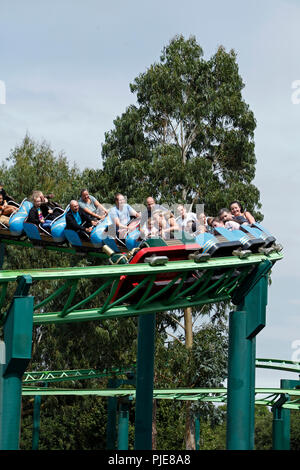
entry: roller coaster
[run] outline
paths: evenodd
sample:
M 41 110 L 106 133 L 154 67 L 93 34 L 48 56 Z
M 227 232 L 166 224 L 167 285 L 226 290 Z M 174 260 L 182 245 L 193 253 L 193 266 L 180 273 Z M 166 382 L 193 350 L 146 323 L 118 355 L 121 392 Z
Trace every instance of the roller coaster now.
M 0 239 L 9 239 L 18 240 L 28 238 L 35 246 L 55 246 L 68 245 L 83 253 L 92 249 L 107 253 L 111 263 L 135 263 L 143 261 L 144 257 L 159 251 L 160 256 L 168 256 L 170 260 L 186 259 L 188 254 L 199 253 L 214 257 L 231 255 L 233 250 L 249 250 L 255 253 L 267 249 L 271 250 L 278 249 L 274 235 L 270 234 L 260 223 L 240 225 L 240 230 L 231 231 L 222 227 L 215 228 L 214 233 L 202 232 L 189 233 L 181 230 L 175 233 L 171 240 L 165 240 L 159 237 L 143 239 L 140 230 L 140 218 L 130 221 L 124 240 L 120 240 L 113 231 L 113 224 L 109 214 L 93 228 L 90 235 L 86 234 L 86 239 L 82 239 L 77 232 L 66 227 L 66 215 L 70 207 L 68 205 L 65 210 L 59 207 L 54 210 L 59 213 L 49 225 L 49 229 L 42 228 L 42 224 L 36 225 L 27 221 L 29 212 L 33 205 L 28 199 L 24 199 L 20 205 L 10 200 L 9 204 L 15 205 L 17 210 L 10 215 L 8 224 L 0 223 Z M 111 256 L 114 254 L 118 254 L 126 252 L 126 256 Z M 137 254 L 140 249 L 144 249 L 142 253 Z
M 100 256 L 110 264 L 128 264 L 132 265 L 148 263 L 152 266 L 164 265 L 169 261 L 181 261 L 193 259 L 196 263 L 202 263 L 211 258 L 222 258 L 231 257 L 245 258 L 252 254 L 260 254 L 267 255 L 280 252 L 282 248 L 273 235 L 259 223 L 240 225 L 240 229 L 231 231 L 222 227 L 215 228 L 213 232 L 199 230 L 191 233 L 183 230 L 175 231 L 173 237 L 167 240 L 158 236 L 151 238 L 143 238 L 140 226 L 140 218 L 129 221 L 127 232 L 122 241 L 117 237 L 109 214 L 93 228 L 90 234 L 85 234 L 85 239 L 76 232 L 67 228 L 66 215 L 69 209 L 56 208 L 58 215 L 51 222 L 47 229 L 27 221 L 29 212 L 33 205 L 27 198 L 18 206 L 13 200 L 8 203 L 17 206 L 17 210 L 11 214 L 7 225 L 1 223 L 0 228 L 0 242 L 17 244 L 29 242 L 30 246 L 48 249 L 66 250 L 72 249 L 73 253 Z M 167 287 L 170 294 L 180 287 L 188 288 L 190 295 L 198 289 L 200 273 L 196 271 L 190 275 L 179 279 L 178 272 L 165 272 L 157 276 L 151 285 L 147 284 L 148 293 L 156 295 Z M 124 275 L 120 277 L 119 282 L 110 300 L 113 302 L 130 292 L 130 303 L 134 302 L 145 289 L 139 289 L 145 281 L 145 274 L 140 274 L 134 278 Z M 236 270 L 232 276 L 238 276 Z M 137 291 L 136 296 L 131 293 Z M 222 274 L 221 270 L 218 275 Z
M 99 266 L 18 270 L 0 272 L 0 321 L 3 326 L 5 357 L 4 362 L 0 363 L 2 387 L 2 416 L 0 428 L 0 449 L 16 449 L 18 445 L 21 392 L 21 379 L 31 357 L 32 335 L 32 326 L 53 323 L 81 322 L 93 320 L 101 321 L 109 318 L 139 316 L 137 365 L 135 449 L 151 449 L 151 424 L 152 418 L 155 316 L 159 312 L 227 301 L 236 306 L 229 319 L 229 347 L 227 405 L 227 449 L 253 449 L 253 411 L 255 393 L 253 378 L 255 351 L 255 338 L 266 322 L 268 274 L 276 262 L 282 258 L 282 247 L 271 233 L 260 224 L 241 225 L 239 230 L 230 231 L 222 227 L 215 229 L 213 233 L 205 231 L 190 233 L 181 230 L 168 240 L 159 237 L 142 239 L 139 220 L 133 220 L 124 239 L 118 239 L 111 229 L 112 224 L 109 215 L 93 228 L 89 238 L 84 240 L 75 232 L 67 228 L 66 219 L 67 207 L 53 220 L 47 233 L 41 227 L 28 223 L 27 219 L 32 203 L 26 199 L 10 217 L 8 224 L 0 227 L 0 247 L 9 244 L 23 245 L 87 255 L 92 253 L 105 261 Z M 80 279 L 91 282 L 91 293 L 84 299 L 80 290 Z M 29 293 L 32 284 L 47 282 L 47 289 L 41 289 L 36 297 Z M 60 311 L 52 311 L 53 299 L 61 300 L 56 304 L 62 307 Z M 89 305 L 100 293 L 102 301 Z M 237 389 L 235 385 L 238 380 L 243 385 Z

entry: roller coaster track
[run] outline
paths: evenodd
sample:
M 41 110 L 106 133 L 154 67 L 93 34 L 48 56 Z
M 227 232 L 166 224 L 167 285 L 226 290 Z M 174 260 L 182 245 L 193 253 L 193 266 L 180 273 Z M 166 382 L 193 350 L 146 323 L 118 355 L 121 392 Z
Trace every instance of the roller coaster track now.
M 101 371 L 93 369 L 83 369 L 47 371 L 25 371 L 23 378 L 23 385 L 38 383 L 43 382 L 43 383 L 58 382 L 69 380 L 76 380 L 93 379 L 104 378 L 135 373 L 136 368 L 136 364 L 133 364 L 128 367 L 112 368 Z M 300 362 L 275 359 L 268 359 L 256 358 L 256 368 L 269 368 L 277 370 L 281 370 L 298 373 L 300 370 Z
M 100 371 L 93 369 L 77 369 L 73 370 L 53 371 L 29 371 L 25 372 L 23 379 L 23 384 L 40 383 L 40 382 L 44 383 L 59 382 L 69 380 L 74 380 L 97 379 L 104 378 L 122 375 L 131 374 L 135 372 L 136 364 L 126 368 L 113 368 L 102 371 Z
M 260 359 L 256 359 L 256 367 L 258 368 L 262 368 L 278 370 L 286 371 L 291 372 L 295 372 L 300 374 L 300 363 L 298 362 L 286 360 L 272 359 L 268 359 L 258 358 Z
M 98 250 L 98 251 L 92 249 L 83 251 L 78 250 L 70 246 L 65 245 L 53 244 L 54 245 L 48 244 L 44 244 L 40 246 L 32 242 L 27 239 L 23 240 L 7 239 L 0 235 L 0 243 L 10 246 L 14 246 L 26 248 L 31 248 L 36 249 L 41 247 L 46 250 L 59 253 L 64 253 L 70 255 L 77 255 L 82 256 L 102 259 L 103 260 L 107 260 L 108 256 L 104 253 Z
M 108 397 L 129 398 L 134 399 L 136 394 L 135 389 L 81 389 L 59 388 L 52 389 L 48 387 L 31 387 L 27 386 L 23 387 L 22 396 L 33 396 L 37 395 L 42 396 L 87 396 Z M 227 399 L 227 388 L 202 388 L 196 389 L 181 389 L 153 390 L 153 399 L 162 399 L 190 401 L 194 401 L 220 403 L 226 403 Z M 292 398 L 283 405 L 284 408 L 293 409 L 300 409 L 300 390 L 294 389 L 262 388 L 255 388 L 255 404 L 270 406 L 274 405 L 280 396 L 287 394 Z
M 103 320 L 114 317 L 125 317 L 171 310 L 224 301 L 231 301 L 236 305 L 261 276 L 268 273 L 274 263 L 283 257 L 278 253 L 272 253 L 268 255 L 252 254 L 244 259 L 234 256 L 223 258 L 213 258 L 201 263 L 192 260 L 167 262 L 164 266 L 153 266 L 149 263 L 118 265 L 107 265 L 87 267 L 58 268 L 5 271 L 0 271 L 0 303 L 1 321 L 4 322 L 7 314 L 7 297 L 15 289 L 15 295 L 22 295 L 24 284 L 28 296 L 28 290 L 34 297 L 33 324 L 61 323 L 94 320 Z M 120 280 L 123 276 L 131 280 L 131 288 L 115 299 Z M 162 276 L 171 276 L 172 280 L 161 287 L 158 292 L 153 293 L 151 289 Z M 81 280 L 93 283 L 93 293 L 83 299 Z M 100 296 L 105 299 L 100 306 L 92 307 L 89 303 Z M 50 311 L 54 301 L 59 301 L 61 305 L 59 311 Z M 43 283 L 42 288 L 35 292 L 34 287 Z M 190 278 L 194 281 L 189 285 L 185 282 Z
M 135 370 L 135 364 L 125 368 L 114 368 L 103 371 L 99 371 L 92 369 L 84 369 L 57 371 L 49 371 L 25 372 L 23 380 L 23 396 L 34 395 L 90 395 L 102 397 L 120 397 L 135 398 L 135 390 L 121 389 L 90 390 L 86 389 L 76 390 L 68 388 L 48 388 L 37 386 L 38 383 L 62 382 L 70 380 L 77 380 L 106 378 L 119 375 L 134 374 Z M 154 398 L 159 399 L 164 399 L 201 401 L 219 403 L 226 403 L 227 399 L 227 388 L 202 388 L 200 389 L 178 389 L 154 390 Z M 298 389 L 255 388 L 255 404 L 273 406 L 279 398 L 286 394 L 293 398 L 283 403 L 283 408 L 292 409 L 300 409 L 300 381 Z M 256 367 L 261 368 L 269 368 L 299 373 L 300 363 L 291 361 L 275 359 L 259 359 L 256 359 Z

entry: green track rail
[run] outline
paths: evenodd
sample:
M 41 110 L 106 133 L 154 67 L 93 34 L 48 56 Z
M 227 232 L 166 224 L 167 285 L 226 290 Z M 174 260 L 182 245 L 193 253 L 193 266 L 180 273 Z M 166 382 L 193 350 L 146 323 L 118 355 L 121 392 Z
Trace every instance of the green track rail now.
M 286 360 L 274 359 L 267 359 L 259 358 L 257 359 L 256 360 L 256 367 L 259 368 L 263 368 L 276 370 L 280 370 L 290 372 L 295 372 L 300 374 L 300 363 L 298 362 Z
M 101 389 L 97 390 L 93 389 L 78 389 L 58 388 L 52 389 L 48 387 L 35 387 L 23 386 L 22 395 L 27 396 L 81 396 L 114 397 L 121 398 L 125 397 L 135 399 L 136 393 L 135 389 Z M 198 389 L 175 389 L 153 390 L 153 399 L 161 399 L 189 401 L 194 401 L 220 403 L 226 403 L 227 399 L 227 388 L 200 388 Z M 280 396 L 287 394 L 291 396 L 291 400 L 284 404 L 282 408 L 293 409 L 300 409 L 300 390 L 294 389 L 262 388 L 255 388 L 255 404 L 270 406 L 274 405 Z
M 16 284 L 26 277 L 28 284 L 46 283 L 46 287 L 42 289 L 44 297 L 34 298 L 34 324 L 61 323 L 96 320 L 103 320 L 114 317 L 125 317 L 171 310 L 224 301 L 232 301 L 238 303 L 237 299 L 250 289 L 255 281 L 256 269 L 266 266 L 266 274 L 275 262 L 284 257 L 276 251 L 267 256 L 262 254 L 253 254 L 244 259 L 234 256 L 223 258 L 213 258 L 201 263 L 192 260 L 168 262 L 165 266 L 152 266 L 148 263 L 121 265 L 109 265 L 101 266 L 4 271 L 0 271 L 0 306 L 2 324 L 5 320 L 7 312 L 7 293 L 11 291 L 10 286 L 12 282 L 16 289 Z M 113 297 L 122 275 L 134 281 L 140 276 L 141 281 L 115 301 Z M 172 274 L 174 279 L 161 289 L 159 293 L 151 293 L 151 289 L 158 276 Z M 87 297 L 82 299 L 81 286 L 81 280 L 94 282 L 94 292 Z M 65 297 L 61 311 L 52 311 L 51 306 L 54 299 L 59 299 L 63 294 Z M 89 303 L 100 296 L 106 299 L 102 304 L 96 307 L 90 307 Z M 184 281 L 190 276 L 194 277 L 193 286 L 187 286 Z
M 75 255 L 84 256 L 89 258 L 93 258 L 108 259 L 108 256 L 104 253 L 100 251 L 94 251 L 90 250 L 82 251 L 76 250 L 76 249 L 66 245 L 60 245 L 56 244 L 50 245 L 43 242 L 42 248 L 46 250 L 59 253 L 63 253 L 71 255 Z M 23 240 L 7 239 L 1 236 L 0 237 L 0 243 L 3 243 L 4 245 L 21 247 L 26 248 L 32 248 L 36 250 L 38 245 L 38 247 L 42 246 L 31 242 L 27 239 Z
M 133 365 L 127 368 L 112 368 L 104 371 L 100 371 L 93 369 L 77 369 L 73 370 L 53 371 L 28 371 L 24 373 L 23 380 L 23 384 L 40 383 L 40 382 L 45 383 L 57 382 L 73 380 L 100 379 L 109 377 L 122 375 L 131 374 L 135 372 L 136 367 L 137 366 Z
M 112 368 L 101 371 L 94 369 L 80 369 L 66 370 L 44 371 L 25 371 L 23 378 L 23 385 L 40 383 L 41 382 L 45 383 L 66 381 L 71 380 L 79 380 L 103 378 L 111 377 L 115 375 L 125 375 L 129 373 L 136 373 L 136 364 L 133 364 L 128 367 Z M 300 362 L 275 359 L 268 359 L 256 358 L 256 368 L 271 368 L 277 370 L 281 370 L 298 373 L 300 369 Z
M 102 397 L 126 397 L 135 398 L 135 389 L 102 389 L 98 390 L 84 389 L 76 390 L 68 388 L 47 388 L 36 385 L 39 383 L 61 382 L 88 379 L 98 379 L 107 378 L 116 375 L 123 375 L 135 373 L 136 364 L 134 364 L 129 367 L 123 368 L 113 368 L 108 370 L 100 371 L 92 369 L 84 369 L 53 371 L 43 371 L 25 372 L 23 379 L 23 396 L 34 395 L 92 395 Z M 164 399 L 201 401 L 219 403 L 227 403 L 227 388 L 212 388 L 190 389 L 183 389 L 154 390 L 154 398 L 159 399 Z M 272 406 L 276 403 L 278 399 L 286 394 L 293 398 L 285 402 L 283 407 L 289 409 L 300 409 L 300 389 L 257 388 L 255 391 L 255 403 L 261 405 Z M 300 367 L 300 362 L 275 359 L 266 359 L 258 358 L 256 361 L 256 367 L 261 368 L 269 368 L 293 372 L 298 372 Z M 285 367 L 286 364 L 292 367 Z

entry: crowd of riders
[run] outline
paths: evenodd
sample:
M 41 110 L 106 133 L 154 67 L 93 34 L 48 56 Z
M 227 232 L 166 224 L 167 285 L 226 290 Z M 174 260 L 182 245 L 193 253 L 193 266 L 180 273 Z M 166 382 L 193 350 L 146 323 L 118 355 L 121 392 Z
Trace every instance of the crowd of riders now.
M 26 221 L 44 229 L 50 233 L 52 222 L 58 217 L 65 213 L 66 221 L 66 227 L 75 231 L 80 235 L 89 235 L 93 228 L 105 219 L 109 217 L 109 223 L 113 225 L 118 238 L 123 240 L 129 231 L 136 228 L 138 223 L 141 239 L 152 237 L 160 237 L 164 239 L 175 238 L 177 233 L 184 231 L 191 234 L 207 232 L 213 233 L 217 227 L 223 227 L 229 230 L 238 230 L 242 224 L 254 224 L 255 220 L 251 213 L 243 209 L 239 201 L 234 201 L 226 208 L 221 209 L 216 217 L 209 216 L 202 211 L 198 213 L 193 211 L 184 204 L 177 205 L 175 210 L 170 210 L 163 205 L 157 203 L 152 196 L 147 197 L 144 210 L 138 211 L 128 204 L 124 195 L 120 193 L 115 194 L 113 207 L 108 210 L 93 196 L 89 192 L 85 187 L 81 192 L 78 200 L 71 200 L 66 211 L 55 201 L 53 194 L 44 195 L 42 191 L 33 191 L 30 198 L 32 205 L 27 217 Z M 9 219 L 11 215 L 18 211 L 20 206 L 9 196 L 0 182 L 0 226 L 9 228 Z M 133 225 L 132 221 L 137 221 Z

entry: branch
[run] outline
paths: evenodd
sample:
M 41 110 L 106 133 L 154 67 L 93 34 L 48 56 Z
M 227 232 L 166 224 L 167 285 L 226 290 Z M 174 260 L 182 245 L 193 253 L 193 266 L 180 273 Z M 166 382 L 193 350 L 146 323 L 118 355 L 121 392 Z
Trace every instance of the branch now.
M 181 341 L 174 335 L 168 332 L 166 332 L 168 335 L 172 337 L 176 340 L 181 344 L 184 346 L 184 343 Z
M 193 324 L 194 325 L 196 321 L 197 321 L 199 317 L 202 313 L 202 312 L 206 306 L 205 304 L 198 313 L 197 311 L 197 315 L 195 317 Z
M 195 139 L 197 135 L 197 124 L 196 124 L 191 132 L 189 137 L 187 139 L 185 144 L 183 148 L 183 151 L 184 155 L 186 154 L 189 148 Z
M 179 325 L 183 328 L 184 332 L 185 330 L 185 326 L 178 321 L 177 319 L 167 312 L 160 312 L 167 315 L 172 319 Z
M 170 126 L 172 130 L 173 135 L 175 139 L 176 143 L 180 149 L 181 148 L 182 148 L 179 141 L 178 142 L 178 137 L 175 130 L 171 120 L 168 116 L 168 119 Z

